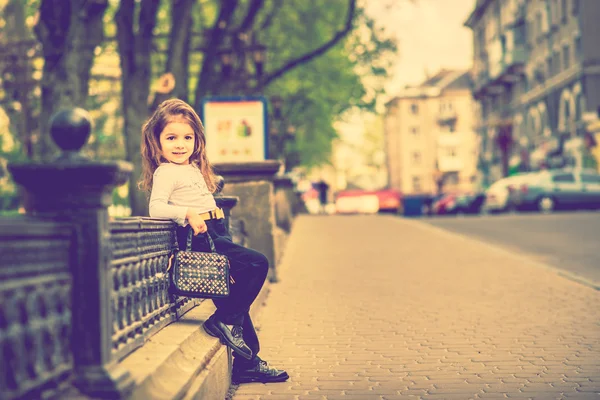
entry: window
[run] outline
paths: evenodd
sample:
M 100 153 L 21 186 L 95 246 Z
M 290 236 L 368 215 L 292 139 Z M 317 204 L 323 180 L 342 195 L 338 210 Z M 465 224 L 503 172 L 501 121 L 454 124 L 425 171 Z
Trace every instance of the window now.
M 555 69 L 552 56 L 549 56 L 547 59 L 547 68 L 549 76 L 553 76 L 555 72 Z
M 459 182 L 459 176 L 457 172 L 453 172 L 448 174 L 445 180 L 445 184 L 446 183 L 449 185 L 457 185 Z
M 421 178 L 418 176 L 413 176 L 412 179 L 413 191 L 416 192 L 420 192 L 421 190 Z
M 526 37 L 526 41 L 528 45 L 532 46 L 535 40 L 535 19 L 531 18 L 533 19 L 528 19 L 525 24 L 531 28 L 525 31 Z
M 575 58 L 576 62 L 581 62 L 583 57 L 582 50 L 582 45 L 581 36 L 577 36 L 575 39 L 575 50 L 574 48 L 575 54 Z
M 410 128 L 411 133 L 416 136 L 419 132 L 419 128 L 415 126 L 414 126 Z
M 552 24 L 557 24 L 559 21 L 559 1 L 561 0 L 553 0 L 550 4 L 550 12 Z
M 578 15 L 579 11 L 579 0 L 570 0 L 572 1 L 572 5 L 571 12 L 573 16 L 574 16 Z
M 418 104 L 414 103 L 412 103 L 411 106 L 411 112 L 413 115 L 417 115 L 419 110 Z
M 567 20 L 568 12 L 567 0 L 561 0 L 561 20 L 564 24 Z
M 596 184 L 600 184 L 600 175 L 588 174 L 583 174 L 582 173 L 581 178 L 582 183 L 589 183 Z
M 456 157 L 456 149 L 453 147 L 451 147 L 447 149 L 447 155 L 450 157 Z
M 452 103 L 440 103 L 440 110 L 441 112 L 446 111 L 452 111 L 453 109 L 453 107 Z
M 537 13 L 535 20 L 535 24 L 536 38 L 539 42 L 543 34 L 542 18 L 542 14 L 541 13 Z
M 421 162 L 421 153 L 417 151 L 416 151 L 412 153 L 412 157 L 414 165 L 415 164 L 420 164 Z
M 563 48 L 563 69 L 568 69 L 570 66 L 570 49 L 568 45 L 565 45 Z
M 575 181 L 574 175 L 569 173 L 570 174 L 558 174 L 553 176 L 552 180 L 553 182 L 566 183 L 574 183 Z

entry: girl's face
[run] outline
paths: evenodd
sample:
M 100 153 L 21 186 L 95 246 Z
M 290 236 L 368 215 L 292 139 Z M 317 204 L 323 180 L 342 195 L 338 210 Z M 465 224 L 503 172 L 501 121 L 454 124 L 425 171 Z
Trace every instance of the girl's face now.
M 194 151 L 195 138 L 195 134 L 192 128 L 188 123 L 181 120 L 168 123 L 160 134 L 159 138 L 162 156 L 169 162 L 182 165 L 189 164 L 189 160 Z

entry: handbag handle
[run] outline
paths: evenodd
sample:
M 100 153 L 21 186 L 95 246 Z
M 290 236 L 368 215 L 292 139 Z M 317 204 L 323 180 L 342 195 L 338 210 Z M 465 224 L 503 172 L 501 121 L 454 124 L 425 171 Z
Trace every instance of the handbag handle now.
M 192 246 L 193 230 L 194 229 L 190 228 L 188 233 L 186 247 L 186 251 L 190 251 L 192 250 Z M 210 247 L 211 252 L 216 252 L 216 250 L 213 241 L 207 230 L 206 234 L 205 232 L 204 234 Z

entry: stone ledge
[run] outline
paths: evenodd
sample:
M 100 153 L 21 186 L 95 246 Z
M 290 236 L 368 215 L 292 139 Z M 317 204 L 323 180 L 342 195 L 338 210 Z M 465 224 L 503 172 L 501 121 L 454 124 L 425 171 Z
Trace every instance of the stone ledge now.
M 220 344 L 219 340 L 207 334 L 202 327 L 202 323 L 216 310 L 211 301 L 207 300 L 188 312 L 179 320 L 169 325 L 150 338 L 145 344 L 120 362 L 121 366 L 130 371 L 136 387 L 130 399 L 180 399 L 187 395 L 189 390 L 198 390 L 203 389 L 209 398 L 224 398 L 230 386 L 230 365 L 227 348 Z
M 121 367 L 126 368 L 131 374 L 136 386 L 130 399 L 160 399 L 225 399 L 231 384 L 231 352 L 215 338 L 207 334 L 202 327 L 202 323 L 216 310 L 211 300 L 205 300 L 201 304 L 187 312 L 181 319 L 168 325 L 153 336 L 141 347 L 120 362 Z M 269 294 L 269 282 L 266 281 L 250 310 L 251 318 L 256 322 L 259 313 Z M 260 329 L 259 323 L 255 328 Z
M 258 162 L 214 163 L 213 165 L 215 172 L 223 177 L 227 183 L 226 187 L 232 183 L 262 181 L 273 181 L 275 175 L 281 166 L 281 162 L 276 160 L 267 160 Z

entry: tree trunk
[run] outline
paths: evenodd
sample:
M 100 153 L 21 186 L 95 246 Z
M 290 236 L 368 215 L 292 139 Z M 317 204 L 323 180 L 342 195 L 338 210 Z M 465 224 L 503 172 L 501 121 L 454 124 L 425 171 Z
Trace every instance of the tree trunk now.
M 31 100 L 35 83 L 32 76 L 32 66 L 28 51 L 35 48 L 35 42 L 31 33 L 26 29 L 25 3 L 21 0 L 10 0 L 3 11 L 6 16 L 5 32 L 7 45 L 1 52 L 0 58 L 4 92 L 6 97 L 5 102 L 17 105 L 4 108 L 10 120 L 11 130 L 21 144 L 27 159 L 33 159 L 34 155 L 32 141 L 35 119 Z
M 193 20 L 192 13 L 195 0 L 172 0 L 171 23 L 171 29 L 167 62 L 166 67 L 166 72 L 172 73 L 175 79 L 175 88 L 172 93 L 172 97 L 176 97 L 187 102 L 189 101 L 189 92 L 188 88 L 189 80 L 189 63 L 191 28 Z
M 213 82 L 214 78 L 215 65 L 218 61 L 218 50 L 226 35 L 226 30 L 229 26 L 233 17 L 238 4 L 238 0 L 221 0 L 221 6 L 218 17 L 210 31 L 211 33 L 204 54 L 203 61 L 195 91 L 194 106 L 195 110 L 200 111 L 202 100 L 207 94 L 211 93 L 211 87 L 216 84 Z
M 155 0 L 141 0 L 138 23 L 138 31 L 134 32 L 134 17 L 136 13 L 136 0 L 122 0 L 116 15 L 118 47 L 120 56 L 121 70 L 123 111 L 124 119 L 124 132 L 127 160 L 133 163 L 134 169 L 130 179 L 129 195 L 132 215 L 148 216 L 148 204 L 146 194 L 137 189 L 137 184 L 142 172 L 140 147 L 141 139 L 141 128 L 148 115 L 148 98 L 150 90 L 151 70 L 151 58 L 153 35 L 159 2 Z
M 103 15 L 108 5 L 108 0 L 41 0 L 40 8 L 39 21 L 35 28 L 36 35 L 42 44 L 44 63 L 41 87 L 42 109 L 40 117 L 40 152 L 43 158 L 47 158 L 53 152 L 49 135 L 49 120 L 53 114 L 61 108 L 70 107 L 85 107 L 88 95 L 90 71 L 95 55 L 95 48 L 101 44 L 104 37 Z

